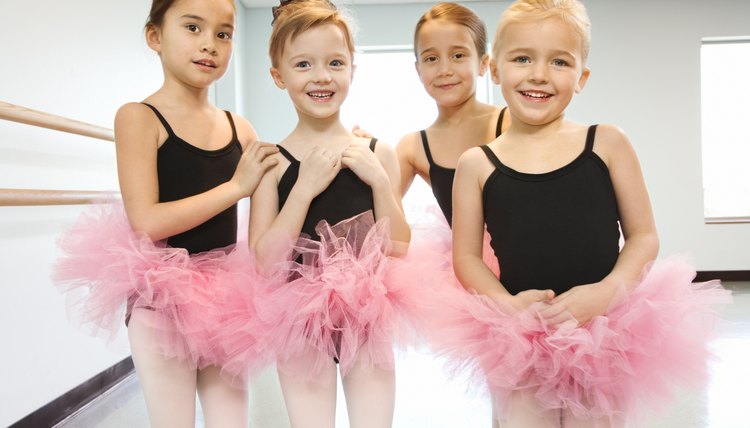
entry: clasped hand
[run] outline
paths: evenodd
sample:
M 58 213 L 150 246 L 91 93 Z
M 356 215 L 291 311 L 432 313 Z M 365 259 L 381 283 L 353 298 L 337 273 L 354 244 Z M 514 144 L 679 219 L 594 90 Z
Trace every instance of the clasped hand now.
M 602 283 L 593 283 L 574 287 L 562 294 L 555 296 L 552 290 L 528 290 L 512 295 L 492 296 L 493 300 L 502 308 L 511 308 L 515 311 L 522 311 L 529 309 L 532 305 L 536 305 L 540 316 L 549 326 L 558 326 L 566 322 L 575 321 L 579 327 L 585 325 L 595 317 L 605 314 L 610 304 L 613 294 L 612 288 Z
M 299 175 L 297 182 L 307 187 L 310 191 L 312 197 L 316 196 L 325 190 L 337 175 L 341 168 L 341 156 L 328 149 L 316 146 L 311 149 L 300 163 Z

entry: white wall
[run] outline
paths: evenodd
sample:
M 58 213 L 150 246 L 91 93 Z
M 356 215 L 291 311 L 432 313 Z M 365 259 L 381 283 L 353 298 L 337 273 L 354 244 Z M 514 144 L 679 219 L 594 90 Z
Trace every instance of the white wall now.
M 739 0 L 703 1 L 697 0 L 627 1 L 588 1 L 593 26 L 592 37 L 591 77 L 582 95 L 571 111 L 573 117 L 585 122 L 610 122 L 621 126 L 630 137 L 639 155 L 650 192 L 662 243 L 661 255 L 686 251 L 694 255 L 699 270 L 750 270 L 750 224 L 704 224 L 701 163 L 700 42 L 703 37 L 750 35 L 750 2 Z
M 722 0 L 709 2 L 701 0 L 584 0 L 592 20 L 592 49 L 589 62 L 592 73 L 586 88 L 572 103 L 567 117 L 581 123 L 613 123 L 622 127 L 630 137 L 639 155 L 651 195 L 662 244 L 661 254 L 688 253 L 692 255 L 698 270 L 750 270 L 750 224 L 705 225 L 703 221 L 700 132 L 700 41 L 702 37 L 750 35 L 750 2 L 739 0 Z M 295 124 L 296 116 L 286 94 L 274 86 L 268 72 L 267 44 L 271 29 L 270 8 L 250 8 L 246 14 L 246 55 L 244 63 L 244 113 L 257 128 L 262 139 L 276 143 L 289 133 Z M 406 4 L 402 5 L 363 5 L 349 7 L 359 24 L 358 45 L 403 45 L 412 43 L 414 25 L 431 4 Z M 492 36 L 498 16 L 510 2 L 504 1 L 462 2 L 479 13 L 488 25 L 488 32 Z
M 0 100 L 111 128 L 115 111 L 123 102 L 141 99 L 161 85 L 161 70 L 155 55 L 145 46 L 141 31 L 151 3 L 147 0 L 104 2 L 99 0 L 33 1 L 0 0 L 0 38 L 5 45 L 4 66 L 0 68 Z M 75 218 L 81 207 L 0 207 L 0 247 L 3 297 L 0 301 L 0 336 L 4 341 L 0 371 L 0 425 L 5 426 L 16 421 L 128 355 L 124 341 L 109 347 L 72 327 L 66 318 L 64 298 L 55 290 L 49 279 L 50 265 L 56 256 L 55 239 Z M 117 190 L 113 143 L 0 120 L 0 188 L 33 188 L 103 190 Z
M 163 80 L 158 56 L 146 46 L 142 31 L 151 5 L 149 0 L 108 1 L 92 0 L 46 0 L 28 1 L 0 0 L 0 38 L 6 47 L 4 66 L 0 68 L 0 101 L 47 112 L 110 128 L 117 108 L 127 102 L 141 100 L 160 87 Z M 0 336 L 3 340 L 0 370 L 0 427 L 16 421 L 129 355 L 124 327 L 116 341 L 109 345 L 76 329 L 67 319 L 64 299 L 49 281 L 50 267 L 57 255 L 55 239 L 77 216 L 83 208 L 79 206 L 55 207 L 0 207 L 0 268 L 3 297 L 0 301 Z M 88 190 L 118 190 L 114 143 L 0 120 L 0 188 L 36 188 Z M 211 91 L 216 104 L 226 109 L 236 109 L 235 69 L 231 68 L 227 74 Z

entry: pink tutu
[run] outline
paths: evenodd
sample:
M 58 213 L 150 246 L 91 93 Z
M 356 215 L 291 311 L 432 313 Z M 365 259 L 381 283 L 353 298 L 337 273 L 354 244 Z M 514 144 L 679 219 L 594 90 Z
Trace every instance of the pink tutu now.
M 637 424 L 645 410 L 657 411 L 672 399 L 676 387 L 699 387 L 707 381 L 708 346 L 717 317 L 711 306 L 731 302 L 731 295 L 716 281 L 692 284 L 696 272 L 685 262 L 673 258 L 652 264 L 634 291 L 617 297 L 605 316 L 598 316 L 579 329 L 574 319 L 555 328 L 545 324 L 539 312 L 542 303 L 514 316 L 488 298 L 446 286 L 432 300 L 440 312 L 434 317 L 430 343 L 437 353 L 446 357 L 454 373 L 470 375 L 477 385 L 488 388 L 506 415 L 509 399 L 514 390 L 533 395 L 542 409 L 566 409 L 581 418 L 624 418 Z
M 279 279 L 269 279 L 263 288 L 258 290 L 257 311 L 266 328 L 264 343 L 267 351 L 274 355 L 281 370 L 308 380 L 318 380 L 323 368 L 335 359 L 339 363 L 342 374 L 346 374 L 355 363 L 391 370 L 394 366 L 393 343 L 408 343 L 413 337 L 419 318 L 419 289 L 398 279 L 407 266 L 403 259 L 387 256 L 391 248 L 388 220 L 384 219 L 375 223 L 370 210 L 332 226 L 323 221 L 315 229 L 321 241 L 301 238 L 294 244 L 291 258 L 296 260 L 279 265 L 273 274 Z M 256 326 L 256 321 L 247 317 L 241 309 L 235 312 L 237 318 L 230 320 L 231 327 L 222 341 L 230 358 L 224 369 L 231 375 L 242 375 L 241 371 L 255 350 L 248 353 L 244 336 Z
M 74 225 L 58 241 L 63 253 L 53 268 L 53 283 L 68 296 L 69 313 L 96 335 L 103 335 L 108 339 L 113 339 L 133 308 L 143 308 L 153 311 L 153 317 L 147 317 L 156 334 L 155 349 L 167 358 L 177 358 L 199 368 L 211 365 L 221 365 L 226 358 L 216 339 L 225 319 L 224 308 L 234 296 L 230 291 L 239 289 L 239 283 L 250 296 L 258 279 L 247 245 L 236 245 L 192 255 L 182 248 L 169 247 L 160 242 L 153 243 L 145 234 L 137 234 L 132 231 L 121 203 L 95 205 L 80 217 Z
M 412 265 L 424 271 L 427 275 L 416 275 L 412 273 L 411 277 L 416 278 L 421 276 L 426 287 L 431 287 L 438 283 L 448 284 L 463 289 L 461 285 L 456 280 L 446 281 L 444 277 L 442 281 L 437 281 L 431 278 L 437 272 L 453 272 L 452 231 L 443 214 L 436 206 L 430 206 L 426 213 L 418 223 L 412 225 L 412 238 L 409 253 L 409 259 Z M 482 259 L 498 279 L 500 270 L 498 260 L 490 244 L 491 238 L 485 227 L 483 239 Z M 419 269 L 411 269 L 414 272 Z

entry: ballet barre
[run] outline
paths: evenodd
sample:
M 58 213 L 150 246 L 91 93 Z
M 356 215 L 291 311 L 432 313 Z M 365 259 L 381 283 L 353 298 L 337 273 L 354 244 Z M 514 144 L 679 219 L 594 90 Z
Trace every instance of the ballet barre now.
M 35 206 L 58 205 L 75 205 L 95 203 L 99 201 L 110 201 L 119 197 L 119 193 L 112 191 L 90 191 L 68 190 L 32 189 L 0 189 L 0 206 Z
M 21 123 L 44 128 L 90 137 L 107 141 L 114 141 L 114 132 L 110 129 L 39 111 L 0 101 L 0 119 Z
M 114 135 L 113 130 L 52 114 L 0 101 L 0 119 L 63 132 L 109 141 L 114 141 Z M 18 189 L 0 188 L 0 206 L 35 206 L 58 205 L 76 205 L 94 203 L 111 200 L 118 197 L 120 192 L 110 191 L 59 190 L 45 189 Z

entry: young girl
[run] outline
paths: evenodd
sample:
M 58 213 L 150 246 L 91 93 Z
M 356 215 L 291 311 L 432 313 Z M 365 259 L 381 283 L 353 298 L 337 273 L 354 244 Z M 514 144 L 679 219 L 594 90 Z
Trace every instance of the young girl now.
M 477 79 L 486 74 L 489 61 L 485 24 L 474 11 L 458 3 L 444 2 L 433 6 L 423 14 L 416 25 L 414 36 L 414 50 L 416 58 L 416 69 L 427 93 L 434 99 L 438 109 L 438 116 L 433 124 L 425 130 L 408 134 L 402 138 L 396 149 L 399 159 L 401 178 L 401 193 L 406 194 L 416 174 L 429 184 L 448 225 L 452 223 L 452 191 L 456 165 L 461 154 L 468 149 L 493 140 L 509 127 L 510 119 L 507 109 L 485 104 L 476 99 Z M 443 223 L 424 227 L 426 235 L 411 253 L 411 260 L 425 258 L 432 259 L 433 272 L 449 271 L 445 278 L 452 282 L 450 231 Z M 483 254 L 486 262 L 496 275 L 499 269 L 486 238 Z M 424 275 L 434 288 L 434 275 Z M 435 315 L 442 316 L 438 307 Z
M 435 101 L 438 108 L 438 117 L 428 129 L 405 135 L 397 146 L 401 176 L 401 190 L 405 195 L 416 174 L 422 177 L 431 187 L 440 208 L 449 224 L 452 222 L 452 199 L 451 195 L 456 164 L 460 155 L 469 148 L 491 141 L 502 133 L 510 123 L 506 110 L 476 100 L 477 79 L 486 73 L 489 61 L 485 24 L 470 8 L 454 3 L 439 3 L 428 10 L 417 23 L 414 36 L 414 47 L 416 58 L 416 68 L 426 91 Z
M 282 1 L 275 11 L 269 51 L 272 64 L 271 74 L 276 86 L 287 91 L 299 118 L 296 128 L 279 144 L 278 165 L 266 174 L 253 197 L 250 218 L 250 245 L 257 255 L 257 263 L 268 273 L 279 267 L 284 281 L 268 286 L 258 300 L 258 310 L 268 326 L 268 346 L 276 355 L 281 385 L 292 427 L 334 427 L 337 367 L 341 373 L 351 427 L 390 427 L 393 418 L 395 387 L 392 341 L 403 325 L 400 318 L 406 313 L 412 293 L 398 281 L 389 281 L 389 253 L 402 254 L 411 235 L 400 205 L 398 162 L 394 151 L 386 144 L 354 136 L 340 121 L 340 110 L 352 82 L 354 45 L 348 22 L 329 0 Z M 279 249 L 290 241 L 294 243 L 290 262 L 278 262 Z M 241 367 L 244 354 L 238 345 L 229 352 L 240 360 L 236 367 Z
M 192 427 L 195 423 L 195 394 L 199 394 L 207 427 L 247 427 L 247 394 L 244 388 L 233 388 L 218 375 L 223 356 L 213 340 L 222 319 L 222 305 L 227 301 L 230 282 L 250 279 L 250 256 L 246 245 L 234 246 L 237 236 L 237 201 L 253 193 L 265 171 L 276 164 L 276 147 L 258 141 L 253 127 L 243 118 L 218 109 L 209 102 L 209 86 L 225 73 L 232 51 L 236 9 L 232 0 L 154 0 L 145 30 L 146 42 L 160 57 L 164 74 L 164 86 L 141 102 L 122 105 L 115 118 L 115 135 L 119 178 L 124 212 L 118 203 L 84 216 L 60 241 L 65 254 L 56 267 L 56 282 L 69 291 L 81 289 L 88 293 L 83 302 L 84 317 L 99 329 L 117 330 L 124 310 L 134 364 L 146 401 L 151 427 Z
M 564 111 L 574 95 L 582 90 L 590 73 L 586 65 L 589 43 L 589 21 L 583 5 L 577 0 L 517 0 L 500 16 L 491 66 L 493 80 L 500 85 L 513 120 L 507 132 L 486 146 L 469 149 L 459 160 L 454 188 L 454 268 L 461 283 L 475 294 L 453 292 L 445 302 L 442 332 L 434 343 L 460 364 L 467 364 L 485 378 L 506 427 L 577 427 L 638 425 L 641 405 L 657 408 L 671 398 L 673 386 L 697 385 L 706 379 L 707 340 L 715 317 L 709 305 L 729 298 L 717 283 L 690 284 L 695 272 L 683 262 L 672 259 L 652 264 L 658 252 L 658 240 L 647 191 L 635 153 L 625 134 L 613 125 L 585 126 L 566 121 Z M 482 242 L 485 223 L 502 270 L 498 280 L 482 261 Z M 619 249 L 619 225 L 623 231 L 624 245 Z M 454 290 L 444 286 L 440 292 L 449 293 Z

